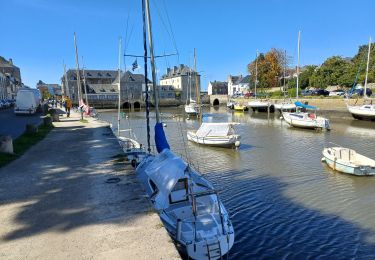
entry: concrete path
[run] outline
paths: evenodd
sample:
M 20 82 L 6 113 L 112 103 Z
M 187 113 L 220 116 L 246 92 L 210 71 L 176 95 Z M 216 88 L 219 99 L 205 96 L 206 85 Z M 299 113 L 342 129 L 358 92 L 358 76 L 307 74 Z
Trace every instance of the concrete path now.
M 19 159 L 0 169 L 0 259 L 176 259 L 180 258 L 157 214 L 153 213 L 141 187 L 130 165 L 116 161 L 113 157 L 121 153 L 119 146 L 105 124 L 90 119 L 89 123 L 80 123 L 78 114 L 73 113 L 71 118 L 55 123 L 56 128 L 42 141 L 32 148 Z M 107 183 L 108 178 L 119 178 L 119 183 Z

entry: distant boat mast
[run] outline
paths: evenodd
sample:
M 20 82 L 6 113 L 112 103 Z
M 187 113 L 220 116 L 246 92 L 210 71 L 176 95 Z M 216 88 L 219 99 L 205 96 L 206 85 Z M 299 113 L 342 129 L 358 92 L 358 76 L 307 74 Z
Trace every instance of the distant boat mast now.
M 298 94 L 299 86 L 299 75 L 300 59 L 300 30 L 298 33 L 298 55 L 297 70 L 297 82 L 296 97 L 298 100 L 299 96 L 299 92 Z
M 367 62 L 366 73 L 365 80 L 364 93 L 364 97 L 367 98 L 367 83 L 368 79 L 369 63 L 370 59 L 371 45 L 371 36 L 369 39 L 368 53 Z

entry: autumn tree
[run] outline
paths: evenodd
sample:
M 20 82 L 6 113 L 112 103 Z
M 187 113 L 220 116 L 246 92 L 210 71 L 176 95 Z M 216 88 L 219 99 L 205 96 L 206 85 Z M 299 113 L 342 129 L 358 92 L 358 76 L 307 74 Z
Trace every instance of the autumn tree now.
M 257 87 L 261 88 L 271 88 L 279 86 L 279 80 L 282 75 L 283 67 L 285 63 L 287 63 L 284 53 L 284 51 L 277 49 L 273 48 L 268 52 L 266 54 L 260 53 L 257 59 L 258 60 L 254 59 L 248 66 L 248 70 L 251 76 L 251 81 L 255 83 L 255 66 L 257 60 L 257 69 L 258 81 Z

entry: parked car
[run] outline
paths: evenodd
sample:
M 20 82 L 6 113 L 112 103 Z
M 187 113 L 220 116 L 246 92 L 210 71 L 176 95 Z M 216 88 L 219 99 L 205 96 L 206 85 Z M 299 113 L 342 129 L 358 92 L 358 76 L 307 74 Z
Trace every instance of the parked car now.
M 312 90 L 302 90 L 301 93 L 302 96 L 311 96 L 313 92 Z
M 329 91 L 329 96 L 343 96 L 345 93 L 345 91 L 341 90 L 335 90 L 330 92 Z
M 243 96 L 246 98 L 250 98 L 250 97 L 254 96 L 254 93 L 247 93 Z
M 351 92 L 351 95 L 363 96 L 364 92 L 364 89 L 362 88 L 360 89 L 356 89 Z M 372 90 L 368 88 L 366 90 L 366 94 L 367 96 L 371 96 L 372 94 Z
M 328 91 L 324 89 L 316 89 L 318 90 L 314 90 L 312 94 L 314 96 L 329 96 L 329 91 Z

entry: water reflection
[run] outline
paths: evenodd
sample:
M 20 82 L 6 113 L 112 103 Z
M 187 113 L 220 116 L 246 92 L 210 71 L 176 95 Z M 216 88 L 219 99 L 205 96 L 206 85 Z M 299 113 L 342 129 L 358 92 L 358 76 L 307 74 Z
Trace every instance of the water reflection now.
M 371 158 L 375 158 L 375 149 L 372 141 L 375 137 L 375 123 L 333 119 L 331 132 L 321 132 L 291 128 L 276 113 L 268 118 L 267 114 L 247 112 L 243 113 L 235 113 L 221 107 L 217 109 L 204 108 L 204 122 L 239 122 L 237 129 L 241 137 L 241 146 L 239 150 L 201 146 L 186 140 L 186 129 L 198 129 L 199 121 L 194 118 L 186 119 L 180 109 L 163 109 L 163 121 L 167 123 L 166 132 L 172 149 L 194 164 L 217 188 L 227 208 L 232 214 L 236 232 L 236 239 L 234 247 L 229 256 L 230 259 L 273 258 L 303 259 L 308 258 L 375 258 L 375 178 L 350 176 L 333 171 L 321 162 L 323 148 L 333 142 L 356 150 Z M 145 125 L 144 112 L 129 113 L 129 122 L 136 130 L 141 142 L 145 143 Z M 104 119 L 114 118 L 113 113 L 101 114 Z M 153 127 L 154 119 L 153 115 L 151 124 Z

